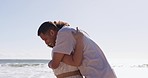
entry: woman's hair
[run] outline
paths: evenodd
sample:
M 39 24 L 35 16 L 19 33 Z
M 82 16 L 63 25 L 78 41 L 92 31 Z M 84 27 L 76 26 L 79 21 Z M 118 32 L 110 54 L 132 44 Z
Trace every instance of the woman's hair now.
M 52 29 L 53 30 L 59 31 L 63 26 L 71 26 L 67 23 L 62 21 L 58 21 L 50 22 L 52 21 L 47 21 L 43 23 L 42 23 L 39 28 L 38 31 L 38 37 L 41 33 L 45 34 L 48 30 Z

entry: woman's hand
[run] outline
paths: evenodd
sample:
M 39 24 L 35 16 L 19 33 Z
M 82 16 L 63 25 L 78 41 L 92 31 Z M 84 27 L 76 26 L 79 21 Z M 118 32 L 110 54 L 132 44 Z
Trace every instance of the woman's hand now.
M 79 31 L 81 30 L 78 29 L 78 27 L 76 27 L 76 32 L 72 32 L 73 36 L 76 40 L 76 41 L 83 40 L 83 33 Z

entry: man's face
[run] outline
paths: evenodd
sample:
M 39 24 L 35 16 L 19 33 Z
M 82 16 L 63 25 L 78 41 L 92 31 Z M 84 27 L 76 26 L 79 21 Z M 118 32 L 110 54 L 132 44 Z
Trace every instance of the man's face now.
M 52 30 L 50 30 L 45 33 L 46 34 L 41 33 L 40 35 L 41 39 L 45 42 L 45 44 L 52 48 L 55 46 L 56 34 L 58 33 Z

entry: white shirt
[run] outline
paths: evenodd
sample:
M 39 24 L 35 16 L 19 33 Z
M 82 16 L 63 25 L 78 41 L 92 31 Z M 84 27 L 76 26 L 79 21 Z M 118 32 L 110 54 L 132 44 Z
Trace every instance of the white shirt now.
M 86 76 L 86 78 L 116 78 L 116 77 L 108 62 L 105 57 L 102 51 L 97 44 L 90 39 L 88 37 L 84 36 L 84 49 L 83 58 L 84 56 L 82 63 L 80 67 L 78 67 L 80 71 L 83 76 Z M 71 32 L 71 31 L 75 31 L 75 29 L 68 27 L 63 27 L 63 28 L 59 30 L 57 36 L 56 43 L 55 47 L 54 47 L 52 52 L 56 52 L 70 55 L 73 50 L 74 50 L 76 42 Z
M 84 59 L 83 58 L 82 64 L 79 68 L 82 74 L 83 75 L 87 77 L 85 78 L 116 78 L 115 74 L 111 68 L 102 51 L 97 44 L 87 37 L 85 35 L 84 39 L 84 43 L 83 41 L 84 45 L 84 51 L 83 55 Z
M 64 28 L 63 27 L 60 31 L 59 29 L 57 36 L 56 43 L 55 47 L 53 47 L 52 53 L 57 52 L 57 53 L 61 53 L 70 55 L 74 48 L 76 42 L 75 41 L 73 37 L 72 38 L 71 30 L 68 30 Z M 54 69 L 53 70 L 55 75 L 58 75 L 64 73 L 78 70 L 78 67 L 73 66 L 66 64 L 62 62 L 61 62 L 58 68 Z M 78 75 L 74 75 L 76 76 L 65 77 L 68 78 L 82 78 L 82 76 Z M 75 31 L 74 28 L 73 31 Z

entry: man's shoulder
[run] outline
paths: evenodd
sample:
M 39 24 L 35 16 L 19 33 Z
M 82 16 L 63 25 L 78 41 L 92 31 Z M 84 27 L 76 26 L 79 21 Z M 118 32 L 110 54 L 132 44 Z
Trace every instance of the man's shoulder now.
M 68 33 L 72 31 L 75 31 L 75 29 L 70 27 L 64 27 L 60 29 L 59 32 Z

